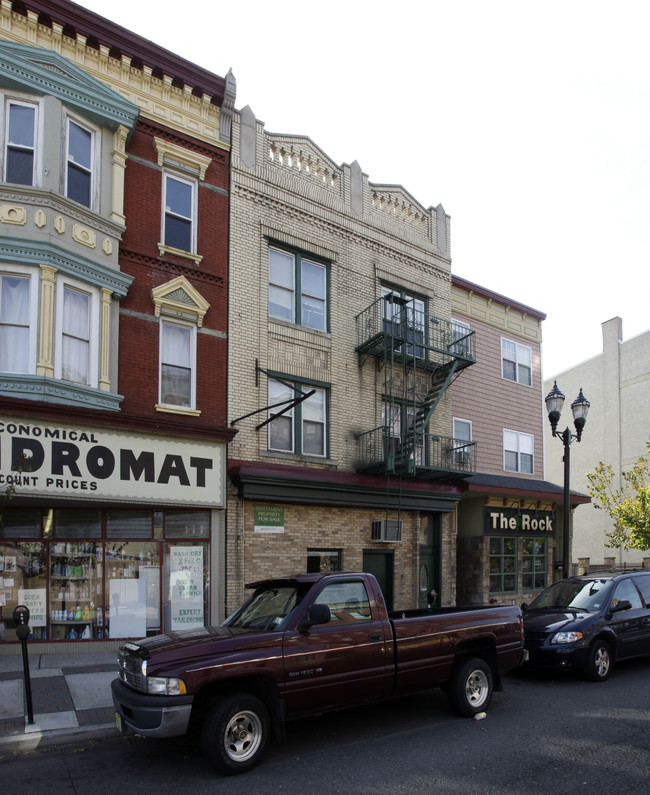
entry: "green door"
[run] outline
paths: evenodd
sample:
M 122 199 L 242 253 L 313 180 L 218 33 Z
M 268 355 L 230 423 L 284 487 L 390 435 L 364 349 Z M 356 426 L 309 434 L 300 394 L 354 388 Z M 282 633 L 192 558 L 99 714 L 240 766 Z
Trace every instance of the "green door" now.
M 393 570 L 394 563 L 392 551 L 385 552 L 378 550 L 365 550 L 363 554 L 363 570 L 367 573 L 373 574 L 377 579 L 384 596 L 388 611 L 393 610 Z

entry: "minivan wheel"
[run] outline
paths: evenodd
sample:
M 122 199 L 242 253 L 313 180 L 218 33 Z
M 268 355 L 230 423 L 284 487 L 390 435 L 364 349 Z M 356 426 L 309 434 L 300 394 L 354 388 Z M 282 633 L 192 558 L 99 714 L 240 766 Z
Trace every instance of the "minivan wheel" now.
M 607 642 L 600 640 L 596 640 L 590 648 L 584 671 L 585 677 L 588 681 L 599 682 L 605 681 L 609 676 L 611 672 L 613 664 L 611 648 Z

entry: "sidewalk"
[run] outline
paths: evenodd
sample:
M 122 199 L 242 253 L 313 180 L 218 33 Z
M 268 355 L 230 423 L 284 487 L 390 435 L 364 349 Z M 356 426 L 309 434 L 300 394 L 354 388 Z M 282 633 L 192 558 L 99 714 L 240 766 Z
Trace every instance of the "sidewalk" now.
M 117 675 L 117 652 L 90 654 L 40 654 L 29 650 L 29 661 L 34 723 L 29 725 L 27 718 L 22 653 L 14 655 L 0 655 L 0 754 L 9 750 L 26 750 L 36 748 L 42 744 L 70 743 L 118 732 L 115 725 L 110 683 Z

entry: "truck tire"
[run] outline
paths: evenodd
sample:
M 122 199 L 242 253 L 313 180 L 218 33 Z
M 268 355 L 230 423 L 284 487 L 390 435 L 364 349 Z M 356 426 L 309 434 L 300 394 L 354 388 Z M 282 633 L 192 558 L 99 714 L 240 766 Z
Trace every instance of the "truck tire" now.
M 584 670 L 584 676 L 588 681 L 597 682 L 605 681 L 609 676 L 613 666 L 613 661 L 611 647 L 606 641 L 600 640 L 596 640 L 590 648 Z
M 489 665 L 483 660 L 479 658 L 468 658 L 458 663 L 453 672 L 447 690 L 448 700 L 453 709 L 463 717 L 471 717 L 487 708 L 492 697 L 493 683 L 492 673 Z
M 244 693 L 232 693 L 225 696 L 212 706 L 204 721 L 202 729 L 202 748 L 204 757 L 223 775 L 235 775 L 248 771 L 258 764 L 267 745 L 270 725 L 268 711 L 262 702 L 254 696 Z

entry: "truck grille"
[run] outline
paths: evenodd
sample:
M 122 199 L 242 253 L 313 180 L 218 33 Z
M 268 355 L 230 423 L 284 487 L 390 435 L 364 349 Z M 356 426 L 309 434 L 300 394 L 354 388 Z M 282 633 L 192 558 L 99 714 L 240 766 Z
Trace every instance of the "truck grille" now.
M 142 662 L 148 655 L 145 649 L 138 647 L 133 644 L 125 644 L 120 648 L 118 657 L 119 673 L 119 678 L 127 685 L 140 692 L 146 692 L 146 683 L 145 678 L 142 673 Z

